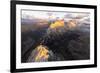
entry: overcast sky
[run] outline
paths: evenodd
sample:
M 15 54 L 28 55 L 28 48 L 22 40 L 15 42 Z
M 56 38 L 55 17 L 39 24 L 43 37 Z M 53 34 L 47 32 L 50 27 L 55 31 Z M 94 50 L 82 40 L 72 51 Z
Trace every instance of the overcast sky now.
M 57 18 L 61 18 L 61 19 L 65 17 L 68 18 L 83 17 L 81 18 L 86 17 L 90 15 L 86 13 L 72 12 L 55 12 L 41 11 L 34 11 L 30 10 L 32 11 L 28 10 L 22 10 L 22 18 L 28 18 L 29 15 L 29 18 L 35 18 L 33 17 L 38 18 L 44 18 L 48 19 L 50 15 L 48 14 L 51 14 L 51 18 L 53 19 Z

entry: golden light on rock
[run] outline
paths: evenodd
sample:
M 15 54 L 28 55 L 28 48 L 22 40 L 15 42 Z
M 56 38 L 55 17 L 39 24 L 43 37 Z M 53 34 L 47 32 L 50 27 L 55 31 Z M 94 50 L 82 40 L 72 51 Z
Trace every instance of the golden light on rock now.
M 47 47 L 42 45 L 40 45 L 35 49 L 37 50 L 37 54 L 35 58 L 35 61 L 47 60 L 49 56 L 48 53 L 49 52 Z
M 69 20 L 67 24 L 68 28 L 75 28 L 77 25 L 77 21 L 75 20 Z
M 54 22 L 55 23 L 50 24 L 50 28 L 52 28 L 63 27 L 64 25 L 64 20 L 58 20 Z

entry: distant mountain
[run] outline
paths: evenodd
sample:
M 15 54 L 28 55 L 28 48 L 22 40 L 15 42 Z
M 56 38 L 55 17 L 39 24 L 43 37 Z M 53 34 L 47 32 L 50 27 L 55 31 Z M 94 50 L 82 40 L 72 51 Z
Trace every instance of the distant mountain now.
M 31 31 L 29 30 L 35 31 L 36 30 L 47 29 L 49 26 L 49 22 L 48 21 L 44 19 L 40 19 L 36 18 L 32 19 L 22 18 L 21 21 L 21 28 L 22 32 Z

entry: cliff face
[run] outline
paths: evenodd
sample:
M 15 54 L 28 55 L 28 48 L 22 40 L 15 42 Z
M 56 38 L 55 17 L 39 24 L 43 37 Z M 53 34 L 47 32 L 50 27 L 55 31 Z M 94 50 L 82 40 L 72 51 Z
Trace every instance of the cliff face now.
M 39 19 L 38 21 L 36 18 L 37 21 L 34 20 L 34 23 L 31 19 L 32 22 L 28 21 L 30 22 L 24 23 L 22 21 L 22 27 L 21 40 L 22 42 L 21 47 L 22 45 L 21 54 L 21 61 L 24 62 L 37 62 L 54 61 L 59 61 L 76 60 L 83 60 L 90 59 L 90 25 L 89 20 L 85 19 L 85 18 L 80 20 L 77 18 L 78 19 L 64 20 L 55 20 L 51 22 L 42 20 Z
M 36 47 L 40 46 L 41 45 L 48 47 L 46 48 L 44 47 L 43 49 L 43 46 L 41 50 L 42 50 L 42 51 L 40 55 L 41 56 L 38 61 L 35 60 L 35 59 L 39 54 L 38 52 L 38 54 L 34 56 L 33 52 L 39 50 L 37 49 L 33 50 L 33 51 L 30 55 L 27 61 L 30 62 L 37 62 L 50 61 L 58 61 L 73 60 L 85 60 L 90 58 L 90 45 L 89 45 L 90 43 L 89 32 L 81 30 L 79 27 L 77 27 L 69 29 L 70 28 L 63 26 L 65 27 L 53 28 L 49 28 L 43 37 L 40 38 L 40 41 Z M 42 52 L 47 53 L 43 55 L 42 56 Z M 45 50 L 49 51 L 48 52 L 44 51 L 44 49 L 45 48 Z

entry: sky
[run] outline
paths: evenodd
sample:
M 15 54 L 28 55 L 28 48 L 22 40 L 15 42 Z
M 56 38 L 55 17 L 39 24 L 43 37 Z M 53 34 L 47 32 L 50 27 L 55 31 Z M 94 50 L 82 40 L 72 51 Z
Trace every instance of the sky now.
M 64 17 L 69 18 L 81 17 L 85 17 L 90 15 L 86 13 L 72 12 L 60 12 L 46 11 L 40 11 L 26 10 L 22 10 L 22 18 L 45 18 L 46 19 L 50 18 L 55 19 L 56 18 L 63 19 Z M 51 17 L 50 15 L 51 13 Z

